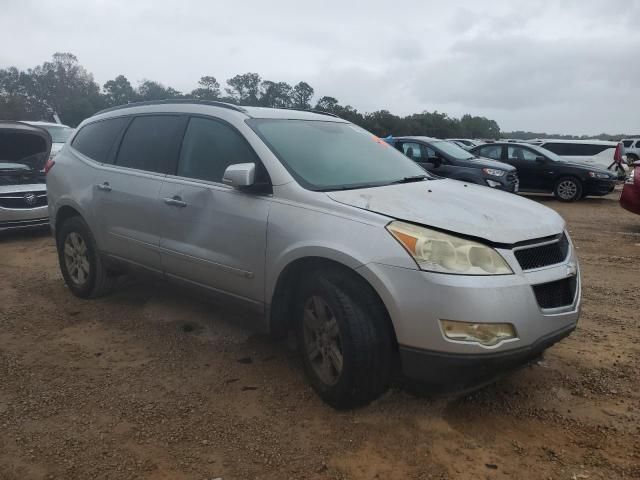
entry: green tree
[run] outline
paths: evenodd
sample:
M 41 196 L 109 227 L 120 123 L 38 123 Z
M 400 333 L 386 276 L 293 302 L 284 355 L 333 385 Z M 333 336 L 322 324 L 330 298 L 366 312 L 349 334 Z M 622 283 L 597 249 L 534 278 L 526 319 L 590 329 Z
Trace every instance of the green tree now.
M 266 80 L 261 83 L 260 105 L 267 107 L 282 108 L 290 108 L 292 105 L 292 86 L 285 82 L 275 82 Z
M 158 82 L 144 79 L 138 88 L 138 96 L 143 101 L 149 101 L 170 99 L 182 97 L 181 93 L 171 87 L 166 87 Z
M 220 95 L 220 85 L 216 78 L 212 76 L 204 76 L 200 78 L 198 83 L 199 87 L 191 92 L 191 96 L 198 99 L 205 100 L 214 100 L 219 99 Z
M 314 94 L 314 90 L 308 83 L 301 81 L 293 87 L 292 99 L 294 108 L 306 110 L 311 108 L 310 102 Z
M 112 106 L 121 105 L 137 101 L 137 95 L 129 80 L 123 75 L 118 75 L 115 79 L 107 81 L 103 86 L 105 101 L 108 106 Z
M 225 89 L 226 91 L 235 102 L 245 105 L 252 105 L 254 106 L 259 104 L 258 98 L 260 93 L 261 77 L 256 73 L 246 73 L 237 75 L 227 80 L 227 84 L 229 87 Z
M 339 103 L 337 99 L 333 97 L 327 96 L 322 96 L 316 104 L 315 109 L 332 113 L 339 107 Z

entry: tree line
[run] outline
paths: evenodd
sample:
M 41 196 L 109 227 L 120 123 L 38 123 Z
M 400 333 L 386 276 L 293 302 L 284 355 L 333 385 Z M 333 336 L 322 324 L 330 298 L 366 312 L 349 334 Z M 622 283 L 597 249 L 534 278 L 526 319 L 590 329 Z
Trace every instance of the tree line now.
M 395 115 L 386 110 L 363 113 L 350 105 L 341 105 L 337 98 L 322 95 L 314 103 L 315 93 L 313 87 L 303 80 L 294 85 L 285 82 L 262 79 L 258 73 L 238 74 L 226 80 L 224 88 L 214 76 L 209 75 L 200 77 L 196 88 L 189 92 L 182 92 L 153 80 L 142 80 L 136 87 L 123 75 L 119 75 L 99 86 L 91 75 L 79 62 L 76 56 L 70 53 L 55 53 L 51 60 L 37 66 L 23 70 L 13 66 L 0 70 L 0 119 L 27 120 L 51 120 L 55 111 L 63 123 L 73 126 L 102 109 L 133 102 L 169 99 L 188 99 L 215 100 L 243 105 L 303 109 L 312 109 L 329 112 L 363 127 L 379 136 L 396 135 L 422 135 L 443 138 L 453 137 L 476 138 L 500 138 L 500 128 L 496 121 L 477 116 L 464 115 L 460 118 L 449 117 L 446 113 L 425 111 L 405 116 Z

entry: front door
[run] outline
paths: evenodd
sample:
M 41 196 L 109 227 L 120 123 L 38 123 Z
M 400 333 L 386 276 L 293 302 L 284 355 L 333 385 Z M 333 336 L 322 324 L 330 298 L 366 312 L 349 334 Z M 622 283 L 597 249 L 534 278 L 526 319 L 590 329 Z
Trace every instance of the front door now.
M 516 167 L 518 173 L 520 184 L 520 188 L 524 190 L 539 190 L 544 191 L 552 189 L 554 185 L 549 185 L 553 178 L 553 163 L 539 154 L 525 147 L 515 145 L 507 147 L 507 157 L 506 162 Z
M 186 131 L 175 175 L 167 176 L 161 187 L 159 203 L 162 210 L 162 235 L 160 241 L 163 269 L 168 276 L 185 280 L 257 302 L 264 302 L 264 279 L 267 221 L 271 196 L 236 189 L 223 184 L 222 177 L 227 166 L 240 163 L 260 163 L 256 154 L 237 130 L 224 122 L 208 118 L 191 117 Z

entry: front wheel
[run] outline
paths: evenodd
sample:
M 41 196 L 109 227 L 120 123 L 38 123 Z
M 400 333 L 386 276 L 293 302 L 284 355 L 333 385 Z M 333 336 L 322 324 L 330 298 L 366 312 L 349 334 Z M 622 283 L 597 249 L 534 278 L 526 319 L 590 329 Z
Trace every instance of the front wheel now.
M 64 221 L 57 232 L 56 241 L 60 267 L 64 280 L 73 294 L 81 298 L 93 298 L 106 294 L 110 289 L 113 278 L 107 271 L 97 249 L 95 241 L 88 226 L 80 216 L 74 216 Z
M 313 388 L 324 401 L 335 408 L 350 408 L 368 403 L 388 389 L 392 365 L 392 335 L 389 329 L 385 312 L 379 300 L 369 285 L 340 270 L 324 269 L 305 279 L 298 289 L 296 299 L 297 335 L 307 376 Z
M 583 190 L 582 183 L 577 179 L 573 177 L 562 177 L 555 183 L 554 194 L 558 200 L 565 202 L 573 202 L 582 198 Z

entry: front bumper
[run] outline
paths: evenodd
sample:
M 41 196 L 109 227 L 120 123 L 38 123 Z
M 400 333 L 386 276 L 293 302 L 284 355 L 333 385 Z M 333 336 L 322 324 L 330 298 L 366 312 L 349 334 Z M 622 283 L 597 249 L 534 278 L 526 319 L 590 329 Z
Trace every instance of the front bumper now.
M 502 370 L 506 367 L 525 362 L 576 328 L 580 312 L 581 285 L 575 250 L 571 248 L 569 255 L 562 263 L 534 270 L 522 271 L 512 250 L 498 250 L 514 271 L 513 275 L 491 276 L 473 276 L 441 274 L 374 263 L 362 266 L 358 270 L 371 284 L 381 297 L 391 317 L 403 360 L 403 370 L 408 376 L 424 379 L 439 371 L 446 372 L 444 378 L 457 382 L 451 375 L 462 375 L 470 364 L 478 366 L 482 377 L 491 370 Z M 516 330 L 517 338 L 506 340 L 494 346 L 484 346 L 478 343 L 457 341 L 446 338 L 441 328 L 440 320 L 448 320 L 479 323 L 511 323 Z M 575 291 L 567 303 L 555 308 L 541 308 L 533 287 L 570 278 L 575 273 Z M 425 357 L 433 362 L 434 368 L 426 365 Z M 436 375 L 435 381 L 443 380 Z M 477 371 L 472 376 L 479 376 Z
M 453 354 L 423 350 L 407 347 L 400 347 L 400 356 L 404 375 L 412 379 L 428 384 L 430 387 L 450 391 L 464 390 L 482 385 L 492 381 L 498 377 L 538 359 L 546 349 L 567 336 L 576 328 L 574 324 L 539 339 L 531 345 L 503 352 L 483 354 Z
M 596 180 L 595 179 L 588 182 L 584 185 L 585 194 L 588 195 L 604 196 L 610 193 L 614 190 L 617 183 L 617 179 L 607 180 L 602 179 Z
M 0 207 L 0 231 L 23 229 L 24 228 L 33 228 L 45 226 L 49 224 L 48 209 L 46 205 L 43 206 L 29 209 L 10 209 Z

